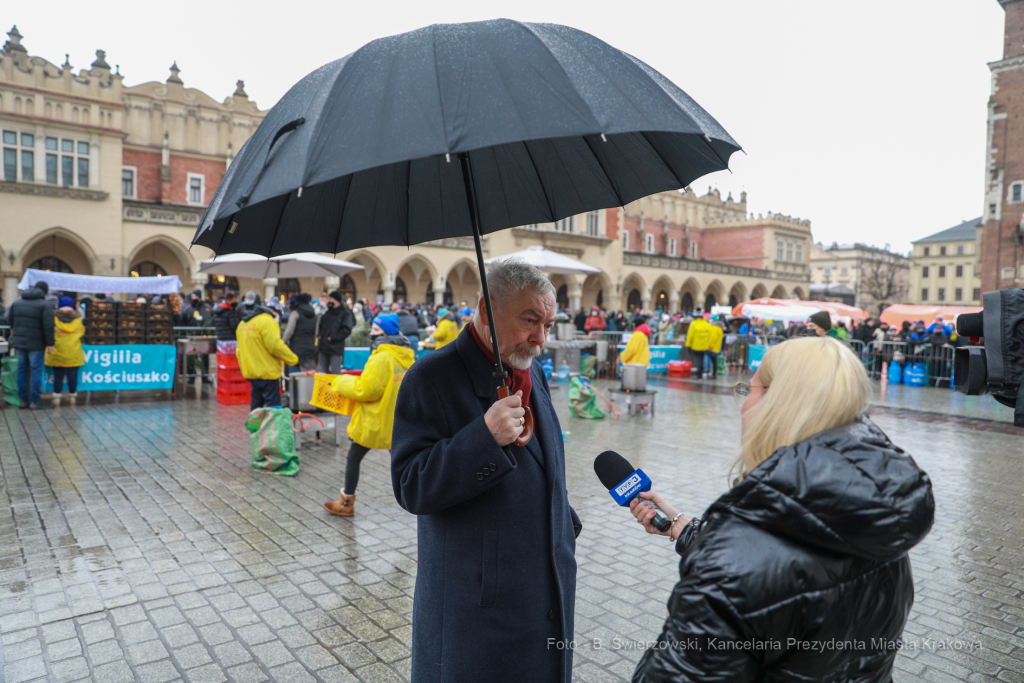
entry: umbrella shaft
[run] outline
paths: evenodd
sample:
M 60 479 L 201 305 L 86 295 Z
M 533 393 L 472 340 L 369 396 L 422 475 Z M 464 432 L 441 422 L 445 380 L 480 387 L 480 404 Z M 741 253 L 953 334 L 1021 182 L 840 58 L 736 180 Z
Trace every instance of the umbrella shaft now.
M 475 192 L 472 180 L 471 166 L 468 153 L 463 152 L 458 154 L 462 169 L 467 200 L 478 263 L 482 293 L 488 318 L 492 347 L 495 363 L 495 379 L 499 381 L 501 386 L 504 386 L 507 375 L 502 366 L 492 308 L 486 277 L 486 273 L 481 243 L 482 239 L 479 225 Z

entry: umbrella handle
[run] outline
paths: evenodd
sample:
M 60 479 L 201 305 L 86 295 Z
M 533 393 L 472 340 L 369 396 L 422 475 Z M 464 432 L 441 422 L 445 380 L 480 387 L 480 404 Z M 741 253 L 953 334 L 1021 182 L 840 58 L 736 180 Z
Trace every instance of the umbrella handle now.
M 525 406 L 524 425 L 523 432 L 511 444 L 520 447 L 525 447 L 528 442 L 532 439 L 534 427 L 534 418 L 531 409 Z M 509 390 L 507 386 L 498 386 L 497 391 L 499 400 L 506 398 L 510 395 Z

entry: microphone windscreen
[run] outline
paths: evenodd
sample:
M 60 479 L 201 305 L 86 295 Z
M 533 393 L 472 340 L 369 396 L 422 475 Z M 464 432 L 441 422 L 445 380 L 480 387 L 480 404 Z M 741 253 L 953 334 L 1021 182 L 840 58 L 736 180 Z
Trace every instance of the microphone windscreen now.
M 610 490 L 629 477 L 634 473 L 635 469 L 623 456 L 613 451 L 605 451 L 596 457 L 594 463 L 595 472 L 604 486 Z
M 983 315 L 982 311 L 977 313 L 965 313 L 958 316 L 956 322 L 956 328 L 958 335 L 966 337 L 984 337 Z

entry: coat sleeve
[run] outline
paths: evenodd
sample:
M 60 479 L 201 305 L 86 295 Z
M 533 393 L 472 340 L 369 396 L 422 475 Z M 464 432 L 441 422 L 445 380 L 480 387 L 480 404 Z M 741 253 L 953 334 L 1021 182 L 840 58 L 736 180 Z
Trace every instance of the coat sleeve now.
M 379 356 L 372 355 L 361 375 L 342 375 L 335 380 L 332 388 L 337 393 L 347 398 L 364 403 L 371 403 L 380 399 L 392 378 L 392 373 L 388 372 L 390 365 L 388 360 Z
M 297 326 L 298 314 L 293 310 L 289 317 L 286 329 L 282 336 L 282 340 L 287 344 L 289 344 Z
M 729 643 L 753 640 L 731 603 L 712 586 L 701 585 L 688 576 L 677 584 L 669 601 L 670 613 L 656 646 L 647 649 L 636 668 L 632 681 L 636 683 L 746 683 L 758 680 L 758 650 L 728 647 Z
M 279 325 L 272 318 L 260 326 L 260 330 L 263 342 L 266 348 L 271 355 L 283 361 L 289 365 L 294 365 L 298 363 L 298 358 L 288 347 L 280 337 Z
M 54 306 L 46 305 L 43 312 L 42 323 L 43 334 L 46 346 L 51 347 L 55 345 L 55 311 Z
M 397 400 L 392 440 L 392 481 L 397 502 L 406 510 L 417 515 L 433 514 L 480 496 L 515 470 L 517 463 L 509 450 L 499 447 L 487 427 L 482 414 L 450 436 L 443 403 L 434 386 L 419 373 L 410 370 L 403 380 Z M 491 474 L 481 475 L 485 467 Z
M 635 333 L 631 337 L 626 347 L 620 355 L 620 359 L 622 363 L 634 363 L 640 346 L 640 342 L 638 338 L 642 333 Z

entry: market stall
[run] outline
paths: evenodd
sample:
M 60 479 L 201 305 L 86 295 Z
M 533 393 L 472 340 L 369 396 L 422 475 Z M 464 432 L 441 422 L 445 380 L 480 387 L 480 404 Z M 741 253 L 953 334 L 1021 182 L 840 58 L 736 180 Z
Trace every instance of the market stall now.
M 171 389 L 174 381 L 176 352 L 173 330 L 174 313 L 169 302 L 157 304 L 102 300 L 86 302 L 83 320 L 85 334 L 82 339 L 85 363 L 79 370 L 79 392 Z M 176 295 L 182 286 L 178 276 L 130 277 L 103 277 L 27 269 L 18 287 L 24 291 L 44 280 L 52 291 Z M 44 390 L 53 391 L 52 369 L 47 367 L 44 380 Z

